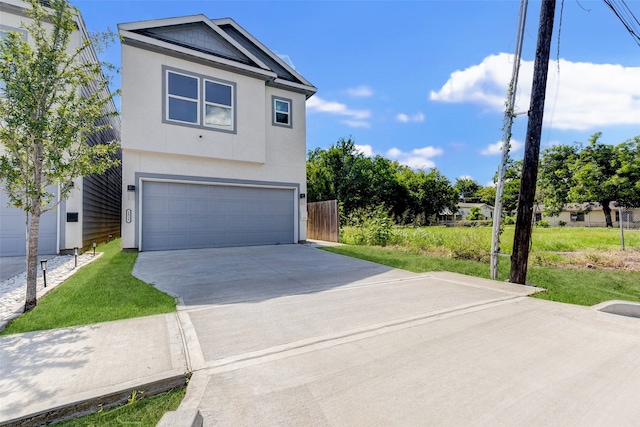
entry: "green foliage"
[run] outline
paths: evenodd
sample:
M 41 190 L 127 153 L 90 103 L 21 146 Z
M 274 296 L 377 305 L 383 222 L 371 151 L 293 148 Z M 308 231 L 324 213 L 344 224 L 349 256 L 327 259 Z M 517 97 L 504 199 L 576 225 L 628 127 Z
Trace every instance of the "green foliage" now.
M 577 146 L 557 145 L 543 151 L 540 162 L 538 178 L 538 186 L 544 200 L 544 212 L 546 216 L 556 216 L 561 213 L 564 205 L 567 201 L 569 191 L 574 184 L 574 177 L 569 165 L 574 162 L 577 154 Z
M 540 220 L 536 222 L 536 226 L 544 228 L 549 228 L 550 226 L 550 224 L 548 220 Z
M 560 220 L 558 223 L 558 224 L 560 227 L 564 227 L 568 224 L 564 221 Z
M 472 221 L 476 221 L 485 219 L 485 217 L 481 212 L 481 211 L 480 207 L 476 206 L 472 206 L 470 209 L 470 213 L 468 214 L 466 219 Z
M 484 187 L 476 192 L 476 196 L 478 197 L 480 202 L 491 206 L 495 206 L 496 190 L 496 186 L 488 186 Z
M 503 219 L 503 224 L 506 225 L 511 225 L 515 224 L 516 220 L 515 216 L 504 216 Z
M 179 389 L 148 398 L 141 399 L 139 395 L 132 403 L 111 409 L 105 410 L 101 410 L 96 413 L 56 424 L 58 427 L 83 427 L 87 426 L 98 427 L 103 427 L 125 425 L 132 425 L 146 427 L 151 427 L 156 426 L 164 414 L 169 411 L 174 411 L 178 408 L 186 393 L 186 388 Z
M 435 169 L 429 170 L 415 170 L 380 156 L 367 157 L 357 149 L 354 141 L 350 138 L 346 140 L 341 138 L 338 142 L 327 149 L 318 148 L 308 152 L 307 165 L 307 191 L 310 202 L 337 199 L 340 205 L 343 220 L 358 211 L 383 204 L 392 216 L 398 221 L 405 224 L 429 224 L 446 208 L 455 208 L 459 197 L 448 179 Z
M 454 188 L 459 194 L 462 201 L 467 202 L 475 202 L 479 200 L 479 191 L 483 188 L 476 181 L 470 178 L 457 178 L 455 183 Z
M 393 221 L 383 206 L 378 206 L 374 208 L 364 209 L 360 209 L 350 215 L 349 222 L 353 229 L 350 238 L 353 244 L 360 245 L 385 246 L 393 239 Z
M 103 255 L 98 259 L 82 268 L 72 276 L 45 296 L 35 309 L 15 319 L 2 333 L 4 335 L 102 322 L 171 312 L 175 311 L 175 300 L 166 294 L 132 276 L 131 272 L 137 258 L 137 253 L 123 252 L 120 247 L 120 238 L 98 247 Z

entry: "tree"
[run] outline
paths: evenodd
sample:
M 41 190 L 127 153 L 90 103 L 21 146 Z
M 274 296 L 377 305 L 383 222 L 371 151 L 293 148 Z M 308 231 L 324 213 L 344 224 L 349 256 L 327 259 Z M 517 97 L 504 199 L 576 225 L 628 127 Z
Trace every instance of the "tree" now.
M 478 200 L 478 192 L 483 188 L 476 181 L 470 178 L 457 178 L 454 187 L 455 190 L 457 190 L 463 202 L 473 202 Z
M 111 39 L 109 34 L 97 34 L 82 40 L 77 47 L 70 46 L 71 36 L 77 27 L 73 17 L 79 12 L 65 0 L 50 0 L 50 7 L 45 7 L 35 0 L 30 0 L 31 8 L 27 11 L 32 23 L 25 26 L 32 44 L 28 43 L 20 34 L 13 32 L 0 41 L 0 79 L 4 87 L 0 96 L 0 181 L 9 198 L 10 205 L 23 210 L 25 214 L 27 257 L 27 285 L 25 312 L 36 307 L 36 283 L 39 229 L 40 218 L 43 213 L 54 208 L 70 194 L 72 180 L 76 177 L 102 173 L 119 162 L 115 157 L 119 144 L 87 144 L 89 137 L 108 128 L 106 116 L 118 114 L 108 108 L 117 92 L 111 94 L 102 67 L 109 65 L 88 59 L 95 57 L 94 50 L 106 46 Z M 47 188 L 52 185 L 58 185 L 60 198 L 56 202 Z
M 573 184 L 568 193 L 569 201 L 580 203 L 586 203 L 597 202 L 601 204 L 605 218 L 607 227 L 613 227 L 611 215 L 610 202 L 617 200 L 617 194 L 618 186 L 615 178 L 617 171 L 620 167 L 614 146 L 600 142 L 601 132 L 592 135 L 589 140 L 589 144 L 578 153 L 574 162 L 570 163 L 569 167 L 573 175 Z
M 523 162 L 522 160 L 516 161 L 510 158 L 506 161 L 503 180 L 504 184 L 502 199 L 503 207 L 503 213 L 511 213 L 517 209 L 518 196 L 520 187 L 520 178 L 521 180 Z M 494 197 L 490 204 L 495 204 L 495 188 L 493 192 Z M 497 171 L 494 177 L 494 183 L 498 180 Z
M 570 167 L 575 161 L 578 147 L 560 144 L 544 150 L 542 154 L 539 169 L 538 186 L 541 193 L 541 197 L 544 201 L 544 211 L 546 216 L 557 216 L 562 212 L 564 204 L 567 202 L 569 193 L 575 182 L 573 173 Z
M 480 207 L 476 206 L 472 206 L 470 209 L 470 213 L 468 214 L 466 219 L 469 220 L 473 221 L 484 220 L 485 216 L 481 213 L 481 211 Z
M 617 146 L 618 168 L 616 175 L 612 180 L 613 185 L 616 187 L 618 192 L 616 200 L 618 205 L 626 207 L 640 207 L 640 135 Z
M 483 203 L 492 206 L 495 204 L 496 192 L 497 191 L 495 186 L 487 186 L 479 190 L 476 194 L 482 204 Z
M 405 217 L 420 224 L 429 224 L 432 218 L 447 209 L 453 212 L 457 211 L 457 205 L 459 198 L 457 191 L 452 186 L 450 181 L 435 168 L 426 171 L 422 169 L 416 171 L 406 166 L 400 166 L 398 173 L 400 183 L 406 190 L 407 197 Z

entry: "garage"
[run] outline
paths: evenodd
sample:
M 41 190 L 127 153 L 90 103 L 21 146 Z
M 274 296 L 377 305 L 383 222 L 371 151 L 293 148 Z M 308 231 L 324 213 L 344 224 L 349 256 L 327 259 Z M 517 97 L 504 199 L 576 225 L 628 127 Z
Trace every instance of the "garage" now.
M 8 196 L 2 191 L 0 191 L 0 256 L 26 256 L 25 212 L 19 209 L 8 207 Z M 45 213 L 41 216 L 39 230 L 39 243 L 38 250 L 39 254 L 53 254 L 57 253 L 57 214 L 56 210 L 52 210 Z
M 142 185 L 141 236 L 141 251 L 261 245 L 295 243 L 294 226 L 294 188 L 282 188 L 172 182 L 144 181 Z

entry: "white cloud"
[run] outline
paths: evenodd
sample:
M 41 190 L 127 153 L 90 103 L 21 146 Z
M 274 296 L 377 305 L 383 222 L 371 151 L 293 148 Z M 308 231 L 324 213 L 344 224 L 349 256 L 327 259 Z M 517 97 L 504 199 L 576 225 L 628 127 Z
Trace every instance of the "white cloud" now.
M 374 154 L 373 149 L 371 145 L 361 145 L 355 144 L 355 149 L 363 154 L 368 157 L 372 157 Z
M 288 55 L 284 54 L 277 54 L 277 56 L 293 69 L 295 70 L 295 68 L 296 68 L 291 59 Z
M 351 88 L 347 90 L 347 94 L 354 97 L 369 97 L 373 95 L 374 94 L 373 90 L 369 87 L 365 85 L 361 85 L 354 88 Z
M 431 158 L 441 155 L 445 152 L 441 149 L 432 147 L 424 147 L 422 148 L 415 149 L 409 152 L 404 152 L 397 148 L 393 148 L 387 151 L 386 155 L 393 160 L 396 160 L 400 163 L 409 166 L 409 167 L 419 169 L 424 168 L 426 169 L 436 167 L 435 163 Z
M 327 101 L 317 96 L 313 96 L 306 101 L 306 105 L 308 113 L 328 113 L 347 117 L 351 119 L 342 121 L 342 123 L 346 124 L 351 127 L 362 127 L 366 128 L 370 127 L 370 124 L 364 120 L 369 118 L 371 114 L 369 110 L 354 110 L 349 108 L 344 104 L 333 101 Z
M 418 122 L 424 122 L 425 118 L 424 114 L 420 112 L 410 116 L 406 114 L 402 113 L 396 115 L 396 119 L 401 122 L 403 123 Z
M 483 155 L 500 155 L 502 152 L 502 141 L 498 141 L 497 143 L 491 144 L 479 152 Z M 524 143 L 512 138 L 510 142 L 511 146 L 510 152 L 514 152 L 519 150 L 524 147 Z
M 560 59 L 560 74 L 556 62 L 550 62 L 547 87 L 545 117 L 546 125 L 558 129 L 583 131 L 609 125 L 619 125 L 640 124 L 640 67 L 624 67 L 620 65 L 573 62 Z M 430 100 L 454 103 L 475 103 L 487 106 L 498 113 L 503 111 L 513 64 L 513 55 L 501 53 L 486 57 L 481 63 L 452 73 L 448 81 L 438 90 L 430 92 Z M 520 80 L 517 93 L 516 112 L 526 111 L 529 107 L 533 68 L 533 61 L 522 61 L 520 71 Z
M 473 180 L 475 181 L 472 176 L 468 175 L 463 175 L 458 178 L 460 180 Z

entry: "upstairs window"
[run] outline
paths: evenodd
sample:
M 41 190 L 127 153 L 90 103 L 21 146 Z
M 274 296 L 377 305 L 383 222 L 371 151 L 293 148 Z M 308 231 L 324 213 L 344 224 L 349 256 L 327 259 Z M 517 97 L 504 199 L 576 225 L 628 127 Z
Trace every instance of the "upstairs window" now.
M 273 106 L 273 115 L 272 124 L 275 126 L 292 127 L 292 120 L 291 109 L 292 101 L 289 99 L 272 96 Z
M 177 124 L 201 128 L 213 129 L 235 133 L 235 83 L 218 80 L 196 74 L 179 71 L 164 67 L 165 77 L 165 109 L 163 119 L 165 123 Z
M 233 88 L 231 85 L 205 80 L 205 118 L 204 125 L 207 126 L 225 129 L 233 129 Z
M 167 116 L 169 120 L 177 121 L 186 123 L 199 124 L 199 104 L 198 100 L 199 96 L 199 80 L 196 78 L 172 72 L 167 73 L 168 89 Z

